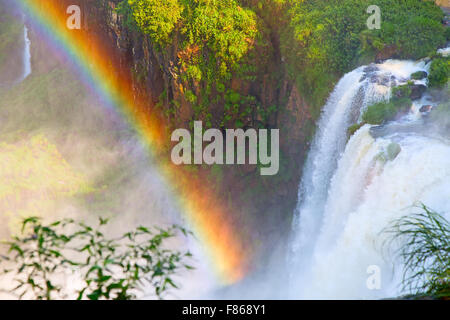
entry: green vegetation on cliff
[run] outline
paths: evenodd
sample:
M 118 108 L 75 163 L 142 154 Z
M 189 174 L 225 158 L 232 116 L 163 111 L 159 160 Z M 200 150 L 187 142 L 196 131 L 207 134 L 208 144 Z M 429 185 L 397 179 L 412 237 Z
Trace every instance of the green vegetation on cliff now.
M 358 65 L 381 58 L 393 57 L 417 59 L 432 53 L 446 41 L 446 33 L 442 23 L 443 11 L 431 1 L 413 0 L 398 1 L 394 0 L 170 0 L 166 1 L 148 0 L 124 0 L 119 7 L 119 11 L 136 25 L 144 33 L 148 35 L 157 48 L 172 59 L 174 66 L 171 71 L 183 87 L 184 100 L 191 104 L 196 118 L 211 122 L 211 109 L 218 106 L 222 109 L 227 104 L 225 95 L 234 83 L 233 91 L 242 96 L 244 102 L 248 97 L 248 88 L 252 83 L 265 81 L 267 75 L 277 82 L 272 90 L 276 90 L 287 77 L 283 76 L 286 66 L 291 78 L 313 107 L 311 111 L 313 118 L 318 118 L 320 108 L 338 78 Z M 381 29 L 368 30 L 367 21 L 371 14 L 366 11 L 370 5 L 377 5 L 381 11 Z M 255 125 L 244 119 L 250 115 L 243 106 L 232 118 L 233 123 Z M 250 114 L 258 113 L 262 97 L 253 94 Z M 231 115 L 225 110 L 223 117 L 215 122 L 225 124 Z M 276 69 L 268 68 L 267 64 L 274 64 Z M 240 84 L 242 89 L 237 89 L 236 84 Z
M 445 29 L 442 24 L 443 14 L 442 10 L 431 1 L 411 0 L 398 1 L 388 0 L 291 0 L 289 10 L 290 24 L 285 35 L 285 46 L 284 53 L 288 59 L 292 71 L 303 92 L 310 93 L 312 102 L 316 105 L 322 105 L 335 80 L 361 63 L 366 63 L 377 58 L 386 58 L 394 56 L 398 58 L 418 59 L 435 52 L 436 48 L 446 43 Z M 371 14 L 367 13 L 367 8 L 372 5 L 376 5 L 380 8 L 381 20 L 381 29 L 368 30 L 367 21 Z
M 429 80 L 429 86 L 432 87 L 442 87 L 446 84 L 447 84 L 450 73 L 450 58 L 439 57 L 434 59 L 433 60 L 430 67 L 430 73 L 428 78 Z
M 407 110 L 410 106 L 412 101 L 408 98 L 395 98 L 390 101 L 386 102 L 381 102 L 370 105 L 364 113 L 362 119 L 365 123 L 374 124 L 381 124 L 386 121 L 393 120 L 398 113 Z
M 209 107 L 220 102 L 225 103 L 225 94 L 230 89 L 232 77 L 246 72 L 248 68 L 241 61 L 253 45 L 257 34 L 257 26 L 255 13 L 249 9 L 241 7 L 236 0 L 173 0 L 167 1 L 145 0 L 127 0 L 122 2 L 119 11 L 124 13 L 131 12 L 136 24 L 142 32 L 148 35 L 157 48 L 165 54 L 176 50 L 176 66 L 172 71 L 181 83 L 186 101 L 192 104 L 197 119 L 206 119 L 207 126 L 211 126 L 210 120 Z

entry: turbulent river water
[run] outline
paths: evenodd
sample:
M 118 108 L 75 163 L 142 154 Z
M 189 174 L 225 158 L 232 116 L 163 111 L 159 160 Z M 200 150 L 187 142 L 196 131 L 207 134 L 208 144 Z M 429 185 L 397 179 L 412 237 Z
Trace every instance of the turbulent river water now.
M 383 249 L 384 235 L 381 231 L 394 219 L 418 210 L 414 205 L 420 202 L 440 212 L 450 212 L 450 145 L 448 140 L 438 134 L 423 129 L 427 126 L 419 110 L 422 105 L 431 103 L 427 95 L 413 102 L 409 113 L 381 128 L 380 134 L 372 134 L 375 130 L 366 124 L 347 141 L 347 128 L 358 119 L 368 104 L 389 98 L 392 86 L 406 83 L 414 71 L 425 71 L 430 67 L 423 61 L 418 62 L 389 60 L 381 64 L 358 68 L 344 76 L 339 82 L 324 108 L 319 124 L 317 134 L 308 157 L 299 191 L 300 201 L 297 208 L 290 259 L 293 283 L 292 296 L 299 298 L 380 298 L 401 295 L 400 280 L 401 263 L 395 260 L 391 253 Z M 366 284 L 374 267 L 379 273 L 382 285 L 375 289 Z M 393 142 L 401 147 L 400 153 L 393 160 L 386 160 L 387 149 Z

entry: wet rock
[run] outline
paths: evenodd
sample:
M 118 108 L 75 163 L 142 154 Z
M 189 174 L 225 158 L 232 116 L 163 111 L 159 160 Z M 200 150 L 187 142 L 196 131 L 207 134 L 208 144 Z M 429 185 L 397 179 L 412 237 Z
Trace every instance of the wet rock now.
M 395 76 L 393 75 L 391 75 L 390 80 L 393 82 L 397 80 Z
M 360 83 L 368 78 L 372 79 L 371 80 L 376 78 L 376 74 L 373 74 L 378 71 L 379 71 L 379 68 L 374 64 L 370 64 L 363 69 L 364 74 L 363 75 L 359 81 Z
M 378 63 L 380 63 L 388 59 L 395 58 L 397 55 L 398 49 L 396 45 L 388 45 L 386 46 L 376 54 L 375 61 Z
M 432 110 L 433 106 L 431 105 L 424 105 L 418 110 L 422 113 L 428 113 Z
M 371 74 L 369 78 L 370 78 L 370 82 L 373 83 L 377 83 L 378 79 L 378 76 L 375 74 Z
M 446 27 L 450 27 L 450 17 L 448 14 L 444 19 L 443 23 Z
M 380 76 L 382 77 L 378 77 L 377 82 L 379 85 L 388 86 L 389 86 L 389 85 L 391 81 L 391 77 L 387 76 Z
M 379 70 L 377 66 L 375 64 L 371 64 L 367 66 L 363 69 L 363 72 L 367 73 L 371 73 L 375 72 Z
M 387 130 L 385 126 L 383 125 L 379 125 L 381 126 L 372 126 L 369 130 L 370 135 L 375 139 L 384 136 L 387 132 Z
M 385 86 L 389 86 L 391 82 L 391 77 L 387 75 L 371 74 L 373 75 L 368 76 L 371 83 L 376 83 L 376 84 Z
M 415 84 L 410 86 L 411 90 L 410 98 L 413 100 L 415 100 L 420 99 L 425 92 L 427 88 L 425 85 L 419 84 Z
M 364 74 L 359 81 L 360 82 L 362 82 L 368 78 L 370 76 L 368 74 Z

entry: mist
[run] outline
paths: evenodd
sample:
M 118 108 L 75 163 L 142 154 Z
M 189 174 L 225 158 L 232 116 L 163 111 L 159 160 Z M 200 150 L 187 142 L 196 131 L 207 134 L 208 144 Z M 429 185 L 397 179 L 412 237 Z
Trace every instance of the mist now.
M 63 56 L 46 44 L 46 40 L 28 25 L 26 18 L 7 2 L 0 2 L 2 21 L 8 21 L 14 30 L 5 30 L 5 25 L 1 25 L 0 33 L 12 38 L 8 46 L 1 47 L 0 100 L 0 220 L 0 239 L 4 240 L 18 232 L 21 219 L 32 216 L 41 217 L 45 223 L 63 218 L 71 218 L 93 224 L 97 223 L 99 217 L 112 219 L 106 233 L 113 235 L 123 234 L 140 225 L 164 227 L 176 223 L 188 228 L 177 207 L 176 195 L 168 188 L 153 161 L 151 155 L 126 122 L 87 87 L 79 78 L 76 70 L 70 69 Z M 197 239 L 180 237 L 172 241 L 170 245 L 180 250 L 190 250 L 194 255 L 193 266 L 197 269 L 187 275 L 179 274 L 181 288 L 172 297 L 200 297 L 210 290 L 215 281 Z

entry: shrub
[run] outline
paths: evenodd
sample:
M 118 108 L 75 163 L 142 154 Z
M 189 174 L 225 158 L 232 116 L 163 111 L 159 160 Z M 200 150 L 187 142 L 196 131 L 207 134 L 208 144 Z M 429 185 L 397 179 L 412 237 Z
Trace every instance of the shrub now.
M 143 292 L 146 285 L 153 287 L 155 295 L 160 298 L 171 288 L 178 288 L 171 277 L 183 269 L 192 269 L 184 261 L 191 253 L 166 249 L 166 240 L 175 236 L 177 231 L 188 234 L 185 229 L 175 226 L 165 229 L 140 227 L 117 238 L 110 238 L 104 235 L 103 229 L 109 220 L 100 219 L 98 226 L 93 227 L 67 219 L 44 225 L 39 218 L 32 217 L 22 221 L 22 234 L 5 243 L 8 247 L 8 256 L 0 258 L 4 268 L 0 274 L 12 274 L 17 286 L 9 292 L 21 297 L 45 300 L 64 298 L 71 293 L 61 285 L 57 275 L 77 272 L 83 287 L 78 292 L 78 299 L 86 298 L 92 300 L 106 299 L 125 300 L 137 298 L 137 292 Z
M 445 31 L 440 20 L 433 20 L 425 16 L 413 16 L 407 20 L 406 24 L 400 24 L 396 31 L 397 37 L 396 42 L 400 44 L 400 56 L 404 58 L 418 59 L 433 54 L 439 46 L 444 45 L 446 40 Z M 425 14 L 427 9 L 423 8 L 424 12 Z
M 143 33 L 149 35 L 154 43 L 163 49 L 169 45 L 177 43 L 181 46 L 179 55 L 183 69 L 187 69 L 191 66 L 198 66 L 198 71 L 203 75 L 194 78 L 209 78 L 227 75 L 238 61 L 246 54 L 257 32 L 255 16 L 251 10 L 244 9 L 234 0 L 219 0 L 215 1 L 209 0 L 200 1 L 196 0 L 170 0 L 166 1 L 152 0 L 126 0 L 121 3 L 122 12 L 126 6 L 130 9 L 137 25 Z M 209 62 L 201 57 L 209 55 Z
M 393 120 L 398 113 L 407 109 L 411 104 L 411 100 L 408 98 L 395 98 L 388 102 L 382 102 L 376 103 L 368 107 L 364 113 L 362 117 L 363 121 L 370 124 L 381 124 L 389 120 Z
M 384 231 L 391 235 L 388 240 L 391 245 L 394 241 L 400 241 L 402 244 L 398 252 L 404 263 L 403 278 L 403 289 L 408 292 L 416 296 L 430 295 L 436 298 L 446 298 L 450 297 L 450 224 L 444 217 L 422 204 L 421 211 L 422 212 L 403 217 L 393 222 Z
M 396 113 L 396 108 L 392 102 L 379 102 L 368 107 L 364 113 L 362 117 L 363 121 L 370 124 L 380 124 L 389 119 L 393 118 Z
M 442 87 L 447 83 L 450 72 L 450 59 L 448 58 L 435 58 L 432 62 L 430 67 L 430 71 L 428 79 L 429 79 L 429 86 L 432 87 Z
M 169 43 L 172 39 L 171 35 L 181 18 L 181 15 L 184 9 L 178 0 L 167 0 L 163 1 L 155 0 L 127 0 L 129 7 L 124 2 L 119 5 L 119 8 L 131 8 L 132 15 L 138 27 L 145 33 L 149 35 L 152 39 L 154 41 L 162 46 L 164 46 Z

